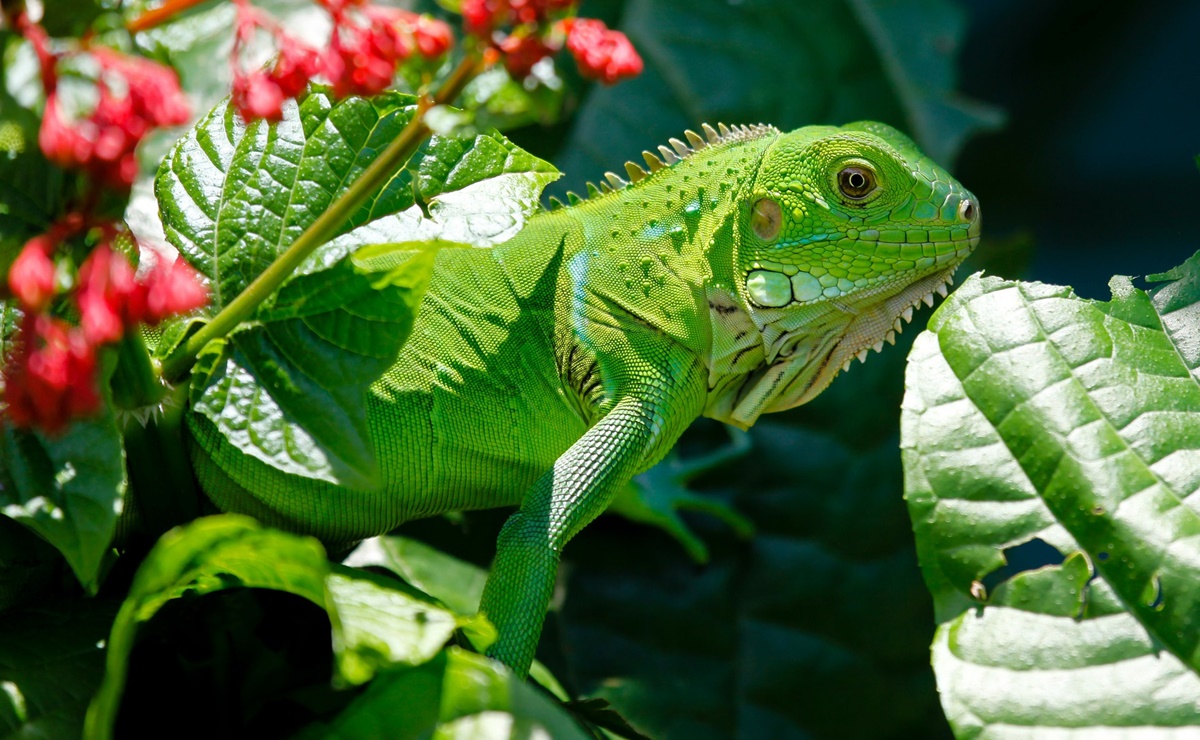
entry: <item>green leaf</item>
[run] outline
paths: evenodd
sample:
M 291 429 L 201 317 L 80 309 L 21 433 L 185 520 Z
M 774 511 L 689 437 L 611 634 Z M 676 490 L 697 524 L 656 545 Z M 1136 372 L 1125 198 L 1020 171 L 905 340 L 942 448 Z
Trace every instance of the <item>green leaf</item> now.
M 0 736 L 7 738 L 63 738 L 80 736 L 88 703 L 100 682 L 104 666 L 104 641 L 116 611 L 116 603 L 94 599 L 79 599 L 29 607 L 0 616 Z
M 180 140 L 165 159 L 155 185 L 167 238 L 214 282 L 213 309 L 223 307 L 302 233 L 361 173 L 408 122 L 415 110 L 415 97 L 389 93 L 369 99 L 351 98 L 335 103 L 324 89 L 315 87 L 295 105 L 289 103 L 279 124 L 259 122 L 246 126 L 226 103 L 219 104 Z M 493 131 L 466 141 L 435 136 L 345 224 L 344 231 L 386 218 L 393 222 L 384 238 L 360 239 L 356 244 L 424 241 L 436 238 L 485 246 L 513 235 L 535 208 L 540 188 L 558 176 L 552 166 L 527 154 Z M 496 198 L 486 218 L 462 224 L 463 205 Z M 309 263 L 329 265 L 329 258 L 316 256 Z
M 910 355 L 903 421 L 906 490 L 922 566 L 942 624 L 935 647 L 935 666 L 947 713 L 960 735 L 969 737 L 998 725 L 1076 728 L 1197 725 L 1200 721 L 1172 697 L 1200 695 L 1200 627 L 1193 618 L 1200 603 L 1196 491 L 1200 489 L 1200 392 L 1195 373 L 1199 344 L 1200 254 L 1180 268 L 1155 278 L 1173 281 L 1145 293 L 1121 276 L 1112 280 L 1112 302 L 1080 300 L 1068 288 L 972 277 L 938 311 Z M 1008 576 L 989 598 L 984 588 L 1012 555 L 1036 539 L 1057 549 L 1067 559 Z M 1046 645 L 1073 645 L 1060 665 L 1039 657 L 1065 654 Z M 1046 673 L 1030 676 L 1031 665 Z
M 337 617 L 334 639 L 334 647 L 340 678 L 351 685 L 364 683 L 374 677 L 376 671 L 398 664 L 418 665 L 427 661 L 442 648 L 460 625 L 468 620 L 460 619 L 451 612 L 434 606 L 392 579 L 347 568 L 335 568 L 326 581 L 330 596 L 331 614 Z
M 105 678 L 88 711 L 87 737 L 105 738 L 110 736 L 124 685 L 128 660 L 138 625 L 148 620 L 168 601 L 186 595 L 197 596 L 231 587 L 270 588 L 296 594 L 322 606 L 326 604 L 324 579 L 329 572 L 324 550 L 316 540 L 265 529 L 247 517 L 221 516 L 197 520 L 186 527 L 173 529 L 162 537 L 140 567 L 114 623 L 108 643 Z
M 481 618 L 461 618 L 431 603 L 399 583 L 375 575 L 329 565 L 317 540 L 268 529 L 245 517 L 226 515 L 201 519 L 164 535 L 142 564 L 116 619 L 109 639 L 105 679 L 89 710 L 87 724 L 89 737 L 104 738 L 110 736 L 126 678 L 129 656 L 138 627 L 172 599 L 198 596 L 233 587 L 274 589 L 298 595 L 327 610 L 333 629 L 332 644 L 341 682 L 352 685 L 368 681 L 378 670 L 423 663 L 436 655 L 458 627 L 479 632 L 486 631 Z
M 589 736 L 553 701 L 511 674 L 502 664 L 452 646 L 419 667 L 382 674 L 368 686 L 366 692 L 330 723 L 313 725 L 298 737 L 341 739 L 381 737 L 404 738 L 467 738 L 504 740 L 515 737 L 549 737 L 558 740 L 585 740 Z
M 106 408 L 100 416 L 74 422 L 58 435 L 49 435 L 33 430 L 19 430 L 6 423 L 0 429 L 0 513 L 24 524 L 46 539 L 64 555 L 81 584 L 91 593 L 99 587 L 103 560 L 108 553 L 122 507 L 126 481 L 122 443 L 110 409 Z
M 388 569 L 409 583 L 444 603 L 458 615 L 476 614 L 487 575 L 486 570 L 444 553 L 420 541 L 400 536 L 383 536 L 365 540 L 343 561 L 348 565 L 357 567 L 376 566 Z
M 485 246 L 516 233 L 537 206 L 540 190 L 558 173 L 493 132 L 466 140 L 434 137 L 344 225 L 344 236 L 319 249 L 227 344 L 213 346 L 193 382 L 193 408 L 213 421 L 232 445 L 288 473 L 360 488 L 373 488 L 378 479 L 365 414 L 365 390 L 392 364 L 411 327 L 414 314 L 432 270 L 433 250 L 449 243 Z M 247 126 L 223 103 L 193 128 L 164 161 L 156 186 L 167 237 L 213 281 L 215 310 L 225 305 L 301 234 L 401 130 L 415 110 L 413 97 L 390 93 L 369 100 L 350 98 L 334 104 L 325 91 L 314 88 L 274 126 L 261 122 Z
M 229 340 L 230 352 L 195 374 L 191 392 L 193 412 L 206 416 L 235 447 L 289 473 L 365 488 L 378 484 L 364 401 L 367 388 L 391 366 L 412 328 L 416 310 L 432 274 L 434 251 L 427 245 L 374 245 L 349 253 L 325 271 L 294 275 L 268 304 L 259 309 L 256 323 L 234 333 Z
M 947 0 L 856 1 L 820 0 L 798 3 L 787 0 L 748 0 L 736 3 L 697 3 L 686 0 L 632 0 L 626 4 L 619 25 L 645 59 L 645 73 L 614 87 L 598 87 L 589 94 L 556 162 L 573 180 L 608 170 L 620 172 L 622 161 L 702 123 L 764 121 L 785 130 L 812 124 L 841 124 L 860 119 L 880 120 L 913 134 L 926 153 L 946 164 L 971 132 L 998 124 L 997 112 L 952 91 L 956 51 L 964 30 L 961 10 Z
M 55 37 L 82 37 L 90 26 L 105 10 L 105 4 L 92 0 L 47 0 L 44 5 L 42 21 L 48 34 Z
M 1000 606 L 987 606 L 978 616 L 970 612 L 940 626 L 931 648 L 943 706 L 958 738 L 1009 737 L 1045 737 L 1082 738 L 1143 734 L 1155 738 L 1185 738 L 1195 736 L 1197 724 L 1195 698 L 1200 692 L 1200 680 L 1186 667 L 1147 638 L 1144 628 L 1131 615 L 1121 614 L 1083 621 Z

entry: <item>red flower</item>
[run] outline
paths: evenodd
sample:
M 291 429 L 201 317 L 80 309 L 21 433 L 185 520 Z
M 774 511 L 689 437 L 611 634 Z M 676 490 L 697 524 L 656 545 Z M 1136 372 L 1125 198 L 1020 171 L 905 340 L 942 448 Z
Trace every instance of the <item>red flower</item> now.
M 28 312 L 37 313 L 45 309 L 54 294 L 55 282 L 55 266 L 50 256 L 53 252 L 56 245 L 52 237 L 48 235 L 41 235 L 28 241 L 10 268 L 8 276 L 8 284 L 11 291 L 20 301 L 22 309 Z
M 182 260 L 175 259 L 168 263 L 162 256 L 142 280 L 136 279 L 134 269 L 124 255 L 114 250 L 107 244 L 101 244 L 93 250 L 79 270 L 79 287 L 74 297 L 80 312 L 82 329 L 88 341 L 95 345 L 116 341 L 122 337 L 125 330 L 137 323 L 156 324 L 170 316 L 189 312 L 206 304 L 209 294 L 195 270 Z
M 279 40 L 280 54 L 269 76 L 278 86 L 284 98 L 293 98 L 299 96 L 306 88 L 311 78 L 321 73 L 321 55 L 315 50 L 305 46 L 288 36 L 281 36 Z
M 146 312 L 146 289 L 135 278 L 134 269 L 124 255 L 114 251 L 108 244 L 101 244 L 95 248 L 79 269 L 79 287 L 74 297 L 80 312 L 81 325 L 88 343 L 96 345 L 117 341 L 122 337 L 126 328 L 144 319 Z
M 282 119 L 282 105 L 285 100 L 299 96 L 306 88 L 311 78 L 322 72 L 322 55 L 316 51 L 305 46 L 283 32 L 269 15 L 249 4 L 248 0 L 236 0 L 236 28 L 233 55 L 232 103 L 246 121 L 261 119 L 276 121 Z M 253 40 L 256 31 L 261 28 L 272 35 L 279 49 L 278 57 L 270 71 L 258 70 L 248 73 L 244 72 L 239 62 L 240 51 Z
M 576 4 L 577 0 L 463 0 L 460 11 L 467 31 L 481 38 L 487 37 L 495 25 L 516 25 L 537 26 L 543 23 L 551 12 L 568 10 Z
M 144 58 L 128 56 L 104 47 L 93 47 L 92 54 L 100 63 L 106 73 L 120 79 L 119 85 L 125 88 L 135 114 L 153 127 L 166 127 L 186 123 L 190 115 L 188 102 L 180 87 L 177 75 L 172 68 Z
M 200 280 L 197 272 L 187 262 L 177 258 L 168 263 L 165 257 L 160 255 L 157 262 L 145 278 L 145 309 L 144 322 L 153 325 L 170 316 L 187 313 L 205 305 L 208 300 L 208 290 Z
M 277 121 L 282 118 L 282 105 L 286 97 L 279 83 L 263 70 L 258 70 L 247 75 L 236 76 L 232 83 L 231 100 L 244 120 L 248 121 L 262 119 Z
M 453 34 L 449 26 L 444 22 L 423 15 L 416 17 L 413 27 L 412 32 L 419 54 L 428 59 L 434 59 L 446 53 L 453 44 L 454 40 Z
M 490 34 L 500 8 L 497 0 L 463 0 L 461 7 L 461 12 L 466 30 L 476 36 L 484 37 Z
M 611 84 L 621 79 L 639 75 L 643 69 L 643 61 L 624 33 L 608 29 L 602 21 L 591 19 L 571 19 L 564 23 L 568 33 L 566 46 L 574 57 L 583 76 Z
M 527 77 L 535 64 L 544 58 L 553 54 L 557 50 L 548 45 L 539 36 L 533 35 L 522 36 L 513 34 L 500 41 L 499 48 L 504 56 L 505 66 L 513 77 L 520 79 Z
M 48 84 L 47 100 L 39 135 L 39 144 L 48 159 L 62 167 L 86 169 L 103 183 L 128 189 L 137 175 L 136 146 L 151 128 L 185 123 L 188 117 L 188 107 L 174 72 L 165 66 L 146 60 L 126 56 L 98 46 L 91 53 L 102 69 L 97 80 L 98 101 L 87 117 L 69 121 L 64 113 L 52 78 Z
M 552 11 L 565 10 L 575 5 L 576 0 L 508 0 L 510 8 L 509 13 L 511 22 L 523 24 L 541 24 Z
M 21 343 L 5 368 L 5 399 L 9 416 L 18 427 L 37 426 L 51 433 L 60 431 L 70 419 L 92 413 L 99 407 L 100 401 L 95 384 L 96 363 L 93 349 L 79 329 L 70 327 L 63 321 L 44 315 L 27 314 L 21 325 Z
M 346 15 L 335 15 L 335 25 L 330 48 L 325 58 L 324 74 L 332 82 L 335 96 L 340 98 L 352 95 L 371 96 L 381 93 L 392 81 L 397 63 L 407 57 L 411 52 L 407 35 L 397 25 L 396 9 L 367 6 L 362 9 L 369 23 L 366 28 L 349 22 Z

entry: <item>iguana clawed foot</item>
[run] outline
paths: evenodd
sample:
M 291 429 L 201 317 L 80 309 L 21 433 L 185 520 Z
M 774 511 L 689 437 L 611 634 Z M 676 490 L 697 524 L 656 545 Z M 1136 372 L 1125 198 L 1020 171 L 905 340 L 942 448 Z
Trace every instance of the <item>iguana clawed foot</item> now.
M 696 563 L 707 563 L 709 555 L 706 545 L 684 522 L 680 515 L 682 511 L 698 512 L 714 516 L 729 525 L 740 538 L 749 538 L 755 531 L 753 523 L 726 503 L 690 491 L 686 485 L 698 476 L 745 456 L 753 446 L 749 434 L 729 426 L 730 444 L 709 454 L 694 459 L 682 460 L 675 451 L 653 468 L 637 476 L 618 494 L 609 509 L 631 520 L 661 528 L 677 540 Z

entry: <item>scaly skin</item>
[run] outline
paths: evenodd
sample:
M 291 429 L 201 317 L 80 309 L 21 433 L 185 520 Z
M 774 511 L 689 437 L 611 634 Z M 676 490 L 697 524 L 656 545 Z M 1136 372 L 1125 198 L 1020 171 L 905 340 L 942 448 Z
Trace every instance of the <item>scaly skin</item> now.
M 220 509 L 250 513 L 272 524 L 341 544 L 387 531 L 407 520 L 457 510 L 520 505 L 503 529 L 481 607 L 500 632 L 491 653 L 523 676 L 531 663 L 565 543 L 608 506 L 617 490 L 662 458 L 690 422 L 702 414 L 746 428 L 765 412 L 788 409 L 815 397 L 849 361 L 892 339 L 913 306 L 943 285 L 979 239 L 979 209 L 972 196 L 901 134 L 881 124 L 861 123 L 840 127 L 806 127 L 785 135 L 766 126 L 724 130 L 673 144 L 685 157 L 665 167 L 650 159 L 652 175 L 630 168 L 635 184 L 532 219 L 514 239 L 490 250 L 443 250 L 411 338 L 396 365 L 373 387 L 367 400 L 371 431 L 385 484 L 378 490 L 352 490 L 283 474 L 228 445 L 204 417 L 188 415 L 192 455 L 201 484 Z

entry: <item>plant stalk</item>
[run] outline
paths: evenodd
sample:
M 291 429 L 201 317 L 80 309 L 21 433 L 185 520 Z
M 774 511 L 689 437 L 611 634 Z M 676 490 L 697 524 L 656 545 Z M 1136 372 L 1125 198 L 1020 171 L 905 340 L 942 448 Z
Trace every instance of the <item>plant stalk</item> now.
M 166 389 L 160 382 L 154 370 L 148 349 L 140 331 L 132 330 L 127 332 L 117 345 L 117 363 L 110 382 L 113 403 L 116 407 L 124 409 L 135 409 L 158 403 L 166 393 Z
M 235 298 L 163 362 L 163 376 L 170 382 L 176 382 L 191 369 L 198 354 L 208 342 L 224 336 L 253 314 L 257 307 L 271 295 L 314 250 L 328 241 L 372 193 L 385 184 L 395 171 L 406 163 L 431 132 L 424 122 L 425 113 L 433 106 L 451 103 L 483 68 L 478 58 L 468 54 L 434 96 L 421 95 L 416 112 L 402 131 L 349 187 L 297 238 L 295 242 Z

